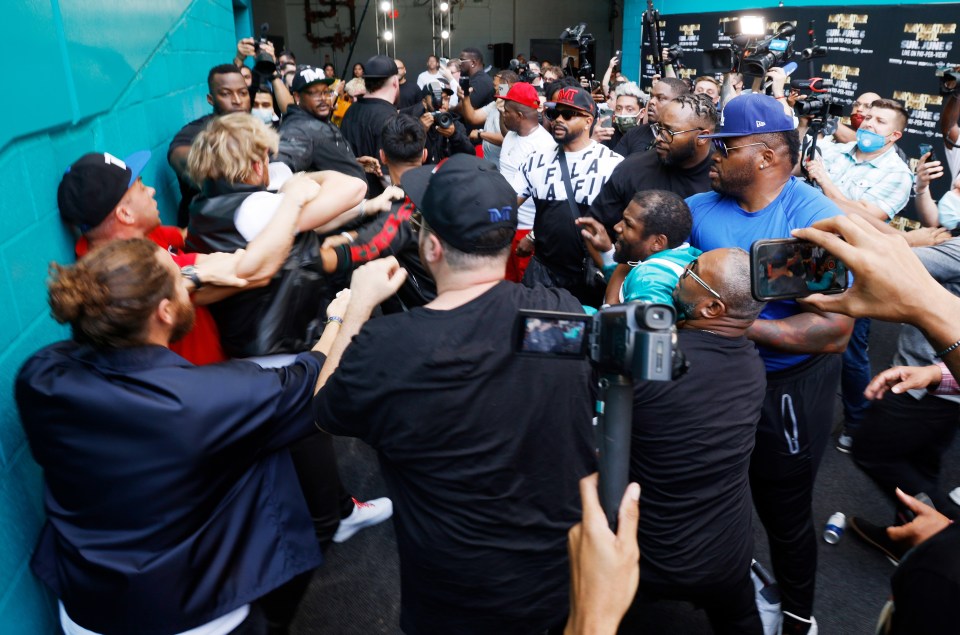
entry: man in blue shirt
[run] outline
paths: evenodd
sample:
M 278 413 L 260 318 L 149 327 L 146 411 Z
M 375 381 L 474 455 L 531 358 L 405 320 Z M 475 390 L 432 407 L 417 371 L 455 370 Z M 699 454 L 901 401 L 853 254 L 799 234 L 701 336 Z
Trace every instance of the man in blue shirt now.
M 755 507 L 768 533 L 773 569 L 782 591 L 783 634 L 817 633 L 812 614 L 817 557 L 816 538 L 811 516 L 812 491 L 816 472 L 830 433 L 833 416 L 833 395 L 839 380 L 840 358 L 852 330 L 852 320 L 846 317 L 809 311 L 792 301 L 770 301 L 746 335 L 757 344 L 767 372 L 767 392 L 751 462 L 750 475 Z M 704 136 L 714 139 L 718 150 L 710 175 L 713 192 L 695 195 L 687 199 L 694 218 L 690 244 L 704 251 L 726 247 L 738 247 L 749 250 L 754 240 L 791 237 L 790 231 L 842 213 L 838 207 L 817 190 L 790 176 L 799 154 L 799 139 L 793 122 L 776 100 L 766 95 L 748 94 L 732 99 L 723 111 L 719 133 Z

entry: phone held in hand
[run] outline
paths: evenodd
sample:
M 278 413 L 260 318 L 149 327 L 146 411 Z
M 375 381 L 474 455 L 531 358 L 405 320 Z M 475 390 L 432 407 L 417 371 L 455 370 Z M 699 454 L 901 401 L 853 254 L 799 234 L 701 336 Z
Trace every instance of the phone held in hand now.
M 922 143 L 918 145 L 920 156 L 921 157 L 929 153 L 930 156 L 927 159 L 927 163 L 933 162 L 938 160 L 933 150 L 933 146 L 929 144 Z
M 835 294 L 845 291 L 848 286 L 848 270 L 842 262 L 823 248 L 809 242 L 796 239 L 772 239 L 756 241 L 751 247 L 751 290 L 753 297 L 759 301 L 781 300 L 800 298 L 815 293 Z

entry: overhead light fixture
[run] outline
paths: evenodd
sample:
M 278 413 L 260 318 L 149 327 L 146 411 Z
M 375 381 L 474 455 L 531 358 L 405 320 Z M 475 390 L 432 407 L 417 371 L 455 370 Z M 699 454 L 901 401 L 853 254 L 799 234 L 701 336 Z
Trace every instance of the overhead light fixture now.
M 383 0 L 380 4 L 380 8 L 382 12 L 386 13 L 390 11 L 391 10 L 392 4 L 389 0 Z
M 449 31 L 445 30 L 442 30 L 440 36 L 442 37 L 441 38 L 445 40 L 449 38 Z
M 389 30 L 385 30 L 382 32 L 382 36 L 385 41 L 391 41 L 393 38 L 393 33 Z
M 439 10 L 442 12 L 445 12 L 449 10 L 449 4 L 446 2 L 441 2 L 439 6 Z

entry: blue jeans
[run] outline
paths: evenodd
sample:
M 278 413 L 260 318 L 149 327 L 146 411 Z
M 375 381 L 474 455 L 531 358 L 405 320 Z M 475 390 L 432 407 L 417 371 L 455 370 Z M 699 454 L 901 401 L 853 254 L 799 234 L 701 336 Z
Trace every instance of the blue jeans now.
M 870 322 L 870 318 L 860 318 L 855 320 L 855 325 L 846 350 L 842 357 L 841 388 L 841 396 L 845 420 L 845 433 L 849 434 L 859 426 L 865 417 L 865 413 L 871 402 L 864 397 L 863 393 L 872 377 L 868 349 Z

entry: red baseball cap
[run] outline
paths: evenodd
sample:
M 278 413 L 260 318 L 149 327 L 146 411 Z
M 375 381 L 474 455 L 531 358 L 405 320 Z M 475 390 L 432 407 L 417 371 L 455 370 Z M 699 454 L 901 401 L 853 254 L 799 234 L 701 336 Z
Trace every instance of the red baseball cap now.
M 538 94 L 535 88 L 531 84 L 523 82 L 518 82 L 513 84 L 506 95 L 502 99 L 509 101 L 513 101 L 522 105 L 534 108 L 539 108 L 540 103 Z

